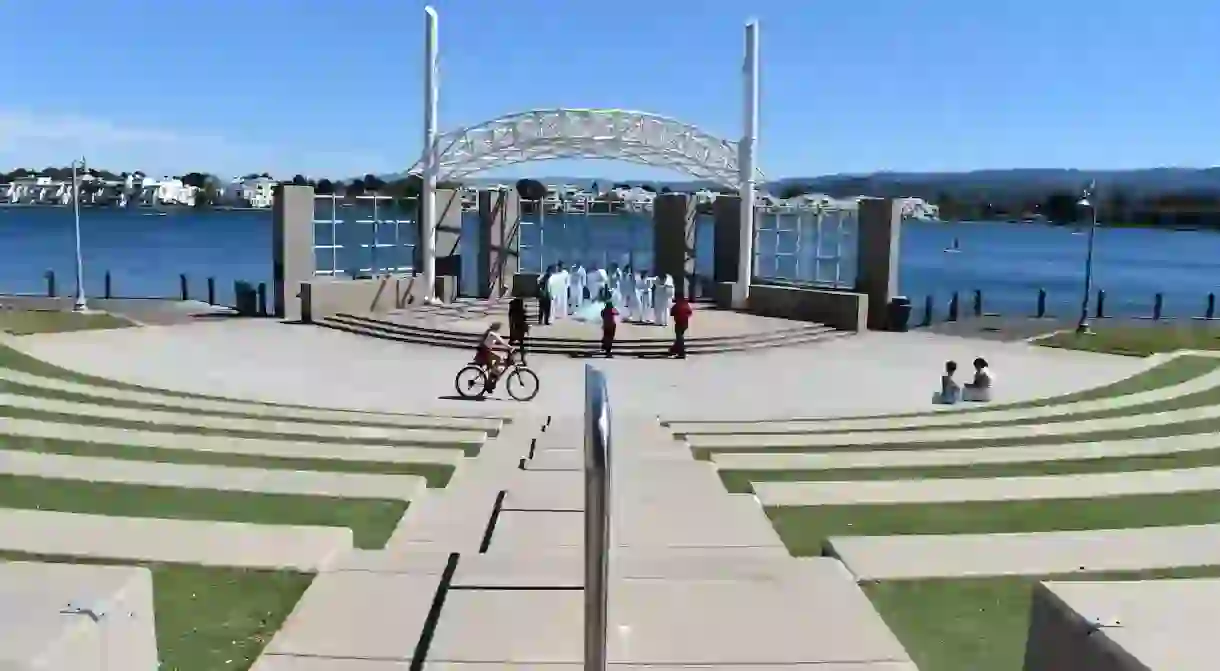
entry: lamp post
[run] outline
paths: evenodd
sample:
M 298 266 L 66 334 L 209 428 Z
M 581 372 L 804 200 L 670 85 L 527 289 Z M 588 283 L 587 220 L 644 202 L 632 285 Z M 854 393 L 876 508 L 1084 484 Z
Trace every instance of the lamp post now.
M 1097 228 L 1097 210 L 1091 200 L 1095 186 L 1092 182 L 1085 190 L 1077 204 L 1080 207 L 1087 208 L 1090 216 L 1090 223 L 1087 244 L 1087 252 L 1085 262 L 1084 284 L 1080 315 L 1076 329 L 1078 335 L 1089 334 L 1088 316 L 1092 286 L 1093 262 L 1095 237 Z
M 79 196 L 80 194 L 78 168 L 83 171 L 87 161 L 83 158 L 72 161 L 72 193 L 74 224 L 75 248 L 75 300 L 73 310 L 77 312 L 87 312 L 88 308 L 84 288 L 83 265 Z

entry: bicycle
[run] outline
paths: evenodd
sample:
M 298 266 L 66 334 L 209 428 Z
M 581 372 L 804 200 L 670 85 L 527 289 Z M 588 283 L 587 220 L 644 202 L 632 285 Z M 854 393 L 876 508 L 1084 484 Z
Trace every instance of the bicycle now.
M 539 377 L 522 361 L 520 348 L 513 348 L 509 350 L 498 381 L 503 383 L 510 397 L 521 402 L 530 401 L 536 396 L 540 388 Z M 489 393 L 490 371 L 482 364 L 473 361 L 459 370 L 455 378 L 455 387 L 458 395 L 464 398 L 480 398 Z

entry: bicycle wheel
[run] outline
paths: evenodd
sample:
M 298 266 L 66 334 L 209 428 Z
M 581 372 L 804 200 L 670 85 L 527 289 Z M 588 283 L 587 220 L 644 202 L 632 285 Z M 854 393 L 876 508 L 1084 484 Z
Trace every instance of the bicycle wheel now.
M 483 396 L 486 392 L 487 375 L 481 367 L 474 365 L 467 365 L 458 372 L 455 378 L 455 388 L 459 396 L 466 398 L 475 398 Z
M 539 393 L 540 384 L 539 379 L 535 373 L 527 367 L 515 366 L 504 379 L 506 390 L 511 397 L 518 401 L 530 401 Z

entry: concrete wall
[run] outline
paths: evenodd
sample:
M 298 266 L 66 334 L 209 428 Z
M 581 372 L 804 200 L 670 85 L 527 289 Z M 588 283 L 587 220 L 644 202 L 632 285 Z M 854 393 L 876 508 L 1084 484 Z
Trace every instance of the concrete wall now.
M 301 284 L 299 306 L 301 320 L 307 322 L 339 313 L 363 314 L 372 313 L 383 313 L 420 304 L 423 298 L 423 275 L 405 275 L 385 275 L 370 279 L 355 280 L 345 278 L 319 277 Z M 437 277 L 438 288 L 437 296 L 448 302 L 456 298 L 457 287 L 455 276 Z
M 1030 619 L 1023 671 L 1147 671 L 1147 667 L 1118 646 L 1102 631 L 1097 630 L 1063 601 L 1046 584 L 1040 583 L 1033 587 Z
M 869 300 L 867 296 L 855 292 L 810 288 L 752 284 L 746 312 L 762 316 L 783 318 L 821 323 L 837 329 L 859 332 L 866 330 Z M 715 301 L 718 306 L 728 308 L 732 305 L 732 283 L 717 283 L 715 291 Z
M 663 273 L 669 273 L 674 279 L 677 297 L 691 296 L 689 284 L 695 272 L 695 222 L 696 210 L 694 200 L 685 194 L 660 194 L 654 202 L 654 269 L 659 277 Z
M 901 218 L 901 204 L 891 199 L 878 199 L 866 198 L 859 202 L 857 237 L 857 275 L 854 291 L 868 295 L 868 304 L 875 307 L 867 320 L 870 329 L 886 329 L 888 320 L 886 307 L 898 291 L 898 284 Z
M 280 184 L 275 187 L 274 193 L 272 243 L 272 314 L 278 318 L 293 321 L 300 320 L 300 304 L 297 299 L 300 283 L 314 279 L 316 270 L 314 227 L 314 187 Z
M 514 277 L 519 270 L 520 256 L 520 209 L 519 196 L 516 191 L 484 190 L 479 195 L 478 286 L 479 297 L 501 298 L 512 290 Z

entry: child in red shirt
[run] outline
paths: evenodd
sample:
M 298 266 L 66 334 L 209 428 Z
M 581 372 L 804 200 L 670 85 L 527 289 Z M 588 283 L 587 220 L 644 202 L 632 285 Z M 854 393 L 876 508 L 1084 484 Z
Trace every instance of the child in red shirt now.
M 604 356 L 609 357 L 613 357 L 612 350 L 617 324 L 618 313 L 612 302 L 607 301 L 601 313 L 603 335 L 602 338 L 602 348 Z
M 693 310 L 685 297 L 678 297 L 670 311 L 674 321 L 675 340 L 671 349 L 671 353 L 682 359 L 686 358 L 685 345 L 685 336 Z

